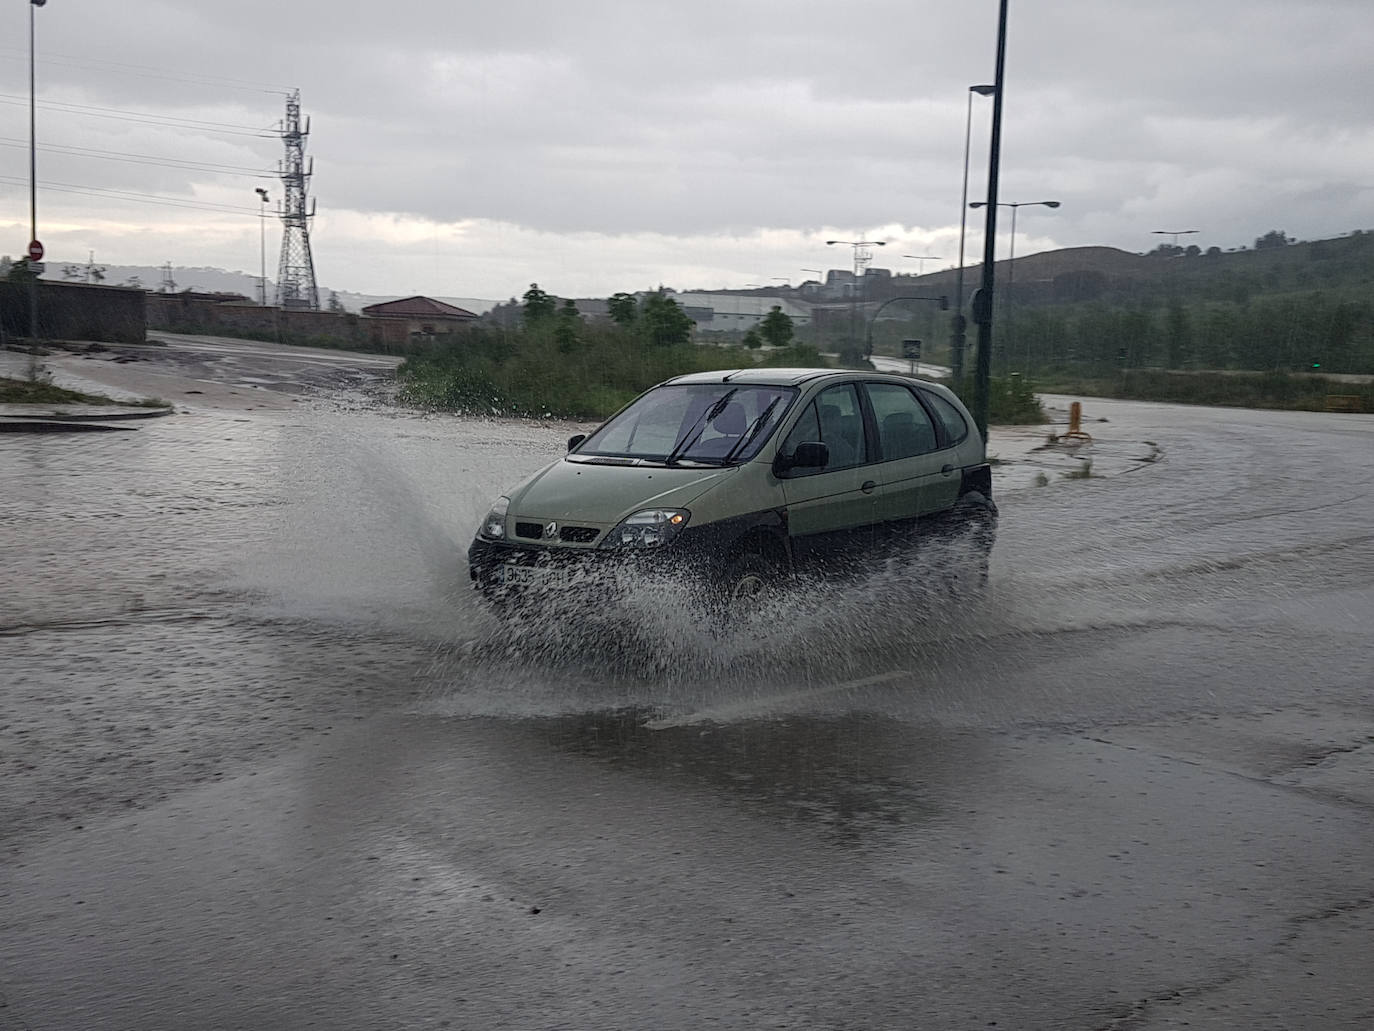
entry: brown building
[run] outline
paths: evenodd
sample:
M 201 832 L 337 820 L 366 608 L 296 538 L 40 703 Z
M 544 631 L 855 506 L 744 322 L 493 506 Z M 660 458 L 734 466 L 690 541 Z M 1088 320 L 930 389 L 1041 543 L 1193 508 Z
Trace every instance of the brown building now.
M 383 320 L 391 324 L 404 324 L 404 336 L 429 336 L 448 333 L 477 320 L 479 316 L 467 310 L 423 296 L 417 296 L 368 306 L 360 310 L 365 320 Z M 390 336 L 398 331 L 393 329 L 385 335 Z

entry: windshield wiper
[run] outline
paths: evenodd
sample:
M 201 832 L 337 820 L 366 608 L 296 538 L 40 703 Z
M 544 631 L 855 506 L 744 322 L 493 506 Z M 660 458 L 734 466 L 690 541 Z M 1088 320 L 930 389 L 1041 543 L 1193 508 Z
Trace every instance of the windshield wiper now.
M 738 387 L 733 387 L 714 403 L 704 410 L 685 435 L 664 459 L 664 466 L 671 466 L 695 444 L 705 429 L 707 423 L 719 415 L 737 391 Z
M 766 406 L 749 426 L 737 442 L 723 458 L 723 464 L 729 464 L 752 440 L 766 422 L 774 409 L 781 400 L 781 396 L 777 396 Z

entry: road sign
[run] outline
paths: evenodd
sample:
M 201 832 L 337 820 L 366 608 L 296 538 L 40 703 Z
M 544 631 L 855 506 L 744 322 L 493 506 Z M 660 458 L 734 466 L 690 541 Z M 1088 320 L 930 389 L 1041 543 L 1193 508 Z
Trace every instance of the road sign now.
M 35 262 L 43 260 L 45 252 L 43 245 L 37 240 L 33 240 L 28 247 L 27 253 L 30 260 Z
M 43 275 L 46 271 L 46 263 L 39 261 L 30 261 L 27 266 L 29 271 L 35 275 Z
M 918 339 L 907 339 L 902 341 L 903 353 L 903 358 L 912 361 L 919 361 L 921 357 L 922 342 Z

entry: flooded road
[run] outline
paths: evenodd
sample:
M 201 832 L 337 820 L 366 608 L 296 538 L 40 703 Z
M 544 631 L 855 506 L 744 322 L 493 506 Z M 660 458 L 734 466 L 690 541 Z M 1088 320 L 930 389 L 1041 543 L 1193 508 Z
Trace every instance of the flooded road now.
M 970 611 L 928 593 L 910 567 L 879 570 L 859 585 L 809 584 L 769 617 L 722 641 L 692 626 L 693 600 L 648 589 L 621 630 L 589 637 L 554 621 L 498 622 L 469 595 L 464 549 L 493 496 L 562 451 L 568 427 L 413 416 L 338 396 L 275 410 L 190 409 L 129 434 L 0 440 L 0 686 L 0 1028 L 945 1028 L 1366 1027 L 1374 1016 L 1368 953 L 1374 936 L 1374 419 L 1090 401 L 1094 435 L 1156 441 L 1165 459 L 1113 478 L 1066 481 L 1005 494 L 989 599 Z

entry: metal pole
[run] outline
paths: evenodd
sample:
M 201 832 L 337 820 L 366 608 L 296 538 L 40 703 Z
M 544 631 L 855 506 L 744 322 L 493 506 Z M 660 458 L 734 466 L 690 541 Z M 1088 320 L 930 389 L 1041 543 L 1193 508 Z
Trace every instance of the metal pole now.
M 968 184 L 971 137 L 971 118 L 972 100 L 975 90 L 972 86 L 968 92 L 962 192 L 960 205 L 961 219 L 959 251 L 953 323 L 953 335 L 951 351 L 953 380 L 957 383 L 962 380 L 963 374 L 966 321 L 963 311 L 963 297 Z
M 999 0 L 999 13 L 994 101 L 989 159 L 983 265 L 981 287 L 982 311 L 978 312 L 978 345 L 973 414 L 978 430 L 986 442 L 990 387 L 991 353 L 993 318 L 991 302 L 995 286 L 994 257 L 999 173 L 1008 5 L 1008 0 Z
M 1010 366 L 1013 337 L 1012 324 L 1010 318 L 1013 302 L 1012 291 L 1014 280 L 1014 258 L 1017 212 L 1020 205 L 1015 203 L 1010 205 L 1012 212 L 1007 283 L 1005 289 L 1005 298 L 1003 316 L 1006 323 L 1006 335 L 1005 360 L 1008 367 Z
M 36 210 L 36 87 L 35 64 L 35 7 L 39 5 L 35 0 L 30 1 L 30 179 L 31 241 L 38 241 Z M 37 273 L 33 273 L 30 279 L 30 338 L 36 349 L 38 337 L 38 296 Z

